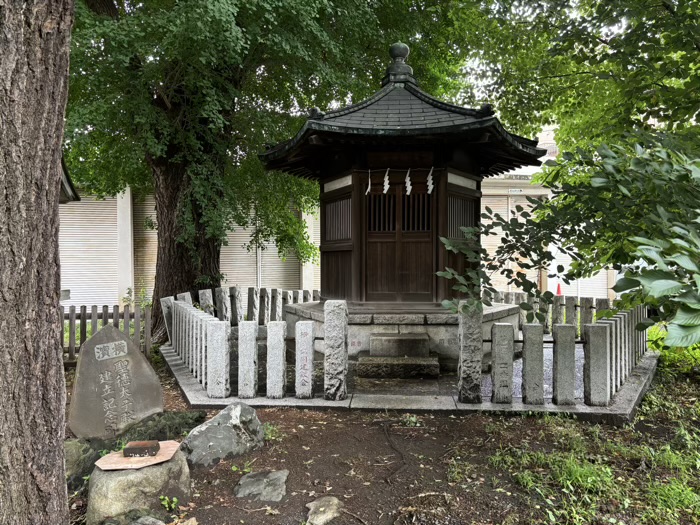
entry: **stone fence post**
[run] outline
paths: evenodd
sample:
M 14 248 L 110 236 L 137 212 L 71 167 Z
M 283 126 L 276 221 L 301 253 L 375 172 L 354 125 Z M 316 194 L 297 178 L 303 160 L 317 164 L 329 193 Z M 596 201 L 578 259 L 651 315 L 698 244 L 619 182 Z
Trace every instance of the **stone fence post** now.
M 180 301 L 184 302 L 190 305 L 194 304 L 193 303 L 192 298 L 190 292 L 182 292 L 184 293 L 177 294 L 177 300 Z
M 206 360 L 206 383 L 207 395 L 211 398 L 224 398 L 230 396 L 230 341 L 231 327 L 229 321 L 211 320 L 203 322 L 206 332 L 206 350 L 203 354 Z
M 507 404 L 512 403 L 513 383 L 514 332 L 514 326 L 507 323 L 495 323 L 492 325 L 491 336 L 492 342 L 491 346 L 492 364 L 491 368 L 492 388 L 492 394 L 491 401 L 494 403 L 502 403 Z
M 553 403 L 559 405 L 570 405 L 575 404 L 575 342 L 576 330 L 574 325 L 560 325 L 553 325 L 553 337 L 554 341 L 553 354 Z
M 217 318 L 221 321 L 226 321 L 230 323 L 231 319 L 231 303 L 228 291 L 228 289 L 224 287 L 219 287 L 215 289 L 214 294 Z
M 232 315 L 231 313 L 232 326 L 238 326 L 241 321 L 245 320 L 245 310 L 243 306 L 242 295 L 241 288 L 237 286 L 229 287 L 229 298 L 231 305 Z
M 286 388 L 286 345 L 287 325 L 285 321 L 270 321 L 268 324 L 267 337 L 267 397 L 273 399 L 280 399 L 284 397 Z
M 314 321 L 300 321 L 295 324 L 296 337 L 295 338 L 296 349 L 295 376 L 295 387 L 296 397 L 300 399 L 309 399 L 313 397 L 313 387 L 314 365 L 313 361 L 314 353 Z
M 174 298 L 171 296 L 167 297 L 161 298 L 160 302 L 166 328 L 167 335 L 170 343 L 173 344 L 173 333 L 172 329 L 173 317 L 173 308 Z M 93 322 L 98 318 L 95 313 L 93 316 Z M 97 331 L 93 325 L 93 333 L 94 335 Z
M 604 324 L 588 324 L 583 327 L 585 340 L 584 345 L 584 403 L 590 406 L 607 406 L 610 402 L 611 381 L 610 370 L 610 348 L 609 333 L 610 327 Z
M 239 324 L 238 343 L 239 360 L 238 367 L 238 397 L 242 399 L 257 397 L 258 359 L 257 345 L 258 323 L 257 319 L 256 320 L 243 321 Z
M 458 384 L 458 400 L 463 403 L 482 403 L 481 386 L 481 374 L 483 354 L 483 341 L 482 330 L 483 308 L 480 303 L 468 307 L 467 301 L 460 301 L 458 315 L 459 319 L 458 336 L 459 345 Z
M 208 314 L 213 316 L 215 311 L 213 297 L 211 289 L 203 289 L 198 291 L 198 295 L 200 307 Z
M 522 391 L 523 403 L 528 404 L 539 405 L 544 404 L 544 369 L 543 348 L 544 326 L 541 324 L 525 324 L 523 328 L 522 378 Z
M 324 306 L 325 357 L 324 361 L 324 399 L 340 401 L 347 397 L 347 376 L 348 360 L 347 337 L 348 314 L 346 302 L 342 300 L 328 300 Z

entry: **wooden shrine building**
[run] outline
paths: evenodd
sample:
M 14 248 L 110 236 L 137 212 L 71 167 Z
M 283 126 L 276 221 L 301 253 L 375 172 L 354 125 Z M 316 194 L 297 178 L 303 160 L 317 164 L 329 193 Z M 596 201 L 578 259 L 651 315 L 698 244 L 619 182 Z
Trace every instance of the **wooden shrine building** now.
M 439 237 L 461 238 L 460 226 L 473 226 L 478 223 L 480 212 L 480 187 L 482 179 L 525 165 L 539 165 L 538 159 L 547 152 L 536 147 L 536 141 L 523 138 L 506 131 L 488 104 L 476 109 L 464 108 L 440 101 L 420 89 L 406 60 L 410 48 L 398 42 L 390 47 L 391 63 L 382 82 L 382 88 L 365 101 L 325 114 L 315 109 L 296 136 L 269 149 L 259 156 L 267 168 L 318 180 L 321 188 L 321 293 L 323 299 L 344 299 L 356 303 L 374 302 L 437 303 L 451 296 L 449 282 L 435 275 L 447 266 L 459 268 L 459 261 L 450 259 Z

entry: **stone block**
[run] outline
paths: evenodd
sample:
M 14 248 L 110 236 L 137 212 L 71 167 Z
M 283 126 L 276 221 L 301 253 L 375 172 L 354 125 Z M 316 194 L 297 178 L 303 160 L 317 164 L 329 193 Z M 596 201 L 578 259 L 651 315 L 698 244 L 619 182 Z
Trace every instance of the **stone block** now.
M 421 325 L 398 325 L 399 334 L 427 334 L 429 326 L 425 324 Z
M 576 331 L 574 325 L 562 325 L 561 324 L 553 326 L 553 337 L 554 341 L 553 354 L 553 403 L 559 405 L 570 405 L 575 404 L 575 345 Z
M 184 302 L 190 305 L 194 304 L 193 303 L 192 298 L 190 292 L 182 292 L 184 293 L 177 294 L 177 300 L 180 301 Z
M 576 331 L 578 334 L 578 318 L 576 306 L 577 304 L 577 297 L 565 297 L 565 324 L 572 325 L 576 327 Z
M 609 367 L 610 382 L 609 387 L 609 393 L 610 399 L 616 393 L 619 388 L 617 374 L 618 373 L 616 361 L 615 335 L 614 330 L 614 322 L 609 319 L 602 319 L 594 323 L 607 327 L 607 332 L 609 351 L 610 352 Z
M 303 290 L 303 302 L 307 303 L 312 301 L 312 297 L 311 292 L 310 290 Z
M 258 325 L 257 321 L 242 321 L 239 326 L 238 339 L 238 351 L 239 355 L 238 374 L 238 397 L 242 399 L 257 397 L 258 357 L 258 348 L 257 341 Z
M 492 382 L 493 387 L 491 401 L 494 403 L 512 403 L 513 379 L 514 333 L 513 325 L 502 323 L 494 323 L 492 327 L 492 366 L 491 370 Z
M 422 314 L 374 314 L 373 319 L 374 324 L 406 324 L 411 325 L 424 324 L 425 320 L 425 316 Z
M 460 350 L 458 368 L 458 400 L 463 403 L 481 403 L 482 399 L 481 390 L 481 375 L 483 351 L 482 326 L 482 318 L 483 310 L 480 303 L 468 309 L 466 302 L 462 301 L 459 306 L 459 319 L 458 338 Z
M 552 327 L 555 325 L 563 324 L 564 320 L 564 310 L 565 300 L 564 296 L 553 296 L 552 313 L 551 319 Z
M 370 355 L 376 357 L 428 357 L 429 353 L 429 338 L 427 334 L 423 333 L 407 333 L 403 334 L 372 334 L 370 337 Z
M 226 288 L 219 287 L 215 289 L 214 294 L 217 318 L 221 321 L 226 321 L 230 323 L 232 315 L 231 308 L 231 301 L 227 287 Z
M 590 406 L 607 406 L 610 402 L 610 360 L 609 327 L 603 324 L 589 324 L 584 326 L 584 334 L 585 338 L 584 349 L 584 403 Z
M 211 289 L 204 289 L 198 291 L 199 304 L 203 311 L 210 315 L 215 315 L 215 310 L 213 298 L 212 291 Z
M 271 315 L 271 290 L 268 288 L 261 288 L 259 294 L 259 325 L 267 326 L 270 321 Z
M 318 290 L 313 290 L 312 295 L 313 301 L 316 302 L 320 301 L 321 299 L 320 291 Z
M 296 331 L 295 344 L 296 344 L 295 381 L 295 393 L 297 398 L 302 399 L 309 399 L 313 397 L 313 367 L 314 345 L 314 321 L 301 321 L 295 324 Z
M 622 344 L 621 323 L 619 317 L 613 317 L 609 319 L 612 323 L 612 343 L 611 343 L 614 356 L 615 366 L 615 375 L 617 390 L 619 390 L 626 380 L 625 361 L 622 349 Z
M 231 308 L 231 320 L 233 326 L 238 326 L 241 321 L 245 320 L 247 308 L 244 308 L 243 296 L 243 290 L 237 286 L 229 287 L 229 292 Z
M 610 309 L 610 303 L 609 299 L 605 298 L 597 298 L 595 301 L 596 314 L 599 312 Z
M 271 289 L 271 305 L 270 320 L 275 321 L 283 321 L 284 319 L 283 313 L 282 294 L 282 289 Z
M 459 359 L 460 350 L 459 343 L 459 330 L 458 325 L 431 325 L 425 326 L 426 332 L 429 337 L 429 347 L 430 351 L 439 354 L 441 358 L 447 357 L 455 360 Z
M 324 304 L 325 326 L 324 387 L 324 399 L 329 400 L 344 400 L 347 396 L 347 384 L 348 350 L 347 346 L 348 316 L 346 301 L 330 300 Z
M 349 324 L 372 324 L 372 314 L 349 314 Z
M 370 347 L 370 335 L 377 333 L 383 333 L 398 334 L 398 325 L 348 325 L 348 350 L 350 355 L 355 355 L 361 351 L 369 351 Z M 325 336 L 325 328 L 322 324 L 316 327 L 316 338 L 322 338 Z
M 279 399 L 283 398 L 286 390 L 286 371 L 287 367 L 286 356 L 286 347 L 287 325 L 285 321 L 272 321 L 268 324 L 267 345 L 267 397 L 273 399 Z
M 594 323 L 594 299 L 589 297 L 581 297 L 580 300 L 580 323 L 581 327 L 590 324 Z M 583 328 L 582 331 L 583 334 Z
M 438 377 L 440 370 L 438 359 L 434 357 L 359 357 L 355 372 L 357 377 L 372 378 L 395 378 L 400 379 L 424 377 Z
M 425 314 L 426 323 L 429 325 L 458 325 L 459 319 L 457 314 Z
M 522 391 L 523 403 L 527 404 L 540 405 L 544 404 L 544 370 L 543 347 L 544 327 L 540 324 L 525 324 L 523 327 L 523 345 L 522 368 Z
M 282 295 L 283 312 L 283 316 L 287 315 L 286 314 L 286 311 L 285 306 L 293 304 L 293 299 L 292 292 L 288 290 L 283 290 Z
M 259 307 L 260 289 L 253 287 L 248 287 L 248 296 L 247 321 L 254 321 L 259 324 L 258 322 L 259 318 Z
M 520 309 L 520 304 L 527 302 L 527 294 L 522 292 L 518 292 L 514 294 L 516 303 L 519 308 L 519 314 L 518 329 L 521 330 L 523 325 L 527 322 L 526 317 L 527 311 L 521 308 Z

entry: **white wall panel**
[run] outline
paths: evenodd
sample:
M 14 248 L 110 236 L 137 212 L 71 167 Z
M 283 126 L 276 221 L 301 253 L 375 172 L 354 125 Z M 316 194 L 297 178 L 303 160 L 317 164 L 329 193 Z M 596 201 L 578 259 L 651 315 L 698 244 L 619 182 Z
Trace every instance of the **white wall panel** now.
M 82 194 L 81 201 L 63 204 L 59 206 L 60 220 L 59 243 L 61 267 L 61 290 L 70 289 L 70 299 L 61 302 L 62 306 L 97 305 L 113 305 L 119 302 L 118 284 L 117 203 L 115 198 L 100 200 Z

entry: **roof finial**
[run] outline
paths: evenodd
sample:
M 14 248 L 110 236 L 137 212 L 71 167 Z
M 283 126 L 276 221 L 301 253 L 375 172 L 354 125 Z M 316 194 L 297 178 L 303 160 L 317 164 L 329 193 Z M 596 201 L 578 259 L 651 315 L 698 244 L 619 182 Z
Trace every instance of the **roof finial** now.
M 394 62 L 404 62 L 410 53 L 410 49 L 409 46 L 399 41 L 395 43 L 390 46 L 389 53 Z
M 413 76 L 413 69 L 405 62 L 410 52 L 410 48 L 405 44 L 401 42 L 396 42 L 390 46 L 389 53 L 393 61 L 386 70 L 386 75 L 382 81 L 383 86 L 390 82 L 408 82 L 416 84 L 415 78 Z

